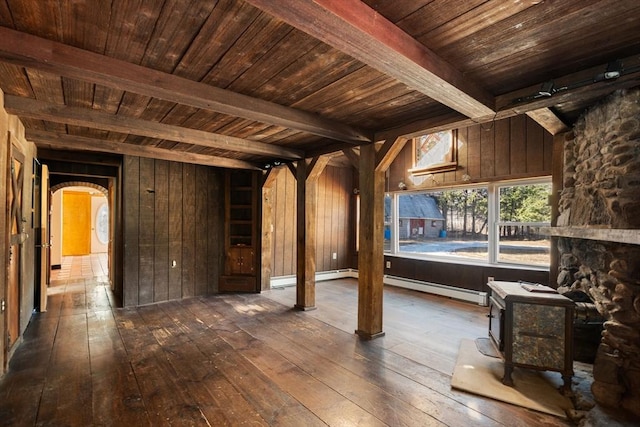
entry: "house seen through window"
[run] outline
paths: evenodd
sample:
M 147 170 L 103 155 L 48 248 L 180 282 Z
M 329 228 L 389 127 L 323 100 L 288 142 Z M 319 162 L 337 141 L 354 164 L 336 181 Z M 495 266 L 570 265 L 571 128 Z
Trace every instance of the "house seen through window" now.
M 452 189 L 406 193 L 396 193 L 385 198 L 385 252 L 415 256 L 464 258 L 492 263 L 511 263 L 544 266 L 549 266 L 549 239 L 540 233 L 540 227 L 550 225 L 551 212 L 548 200 L 551 189 L 550 182 L 525 182 L 516 184 L 500 185 L 496 184 Z

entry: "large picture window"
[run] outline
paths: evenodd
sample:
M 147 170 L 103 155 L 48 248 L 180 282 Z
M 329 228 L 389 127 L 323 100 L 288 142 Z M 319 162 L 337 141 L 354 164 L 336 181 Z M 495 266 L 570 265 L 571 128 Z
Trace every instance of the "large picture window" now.
M 519 183 L 499 184 L 409 193 L 401 192 L 385 198 L 385 252 L 415 256 L 460 258 L 490 263 L 513 263 L 526 265 L 549 266 L 549 240 L 540 234 L 540 227 L 550 225 L 551 210 L 548 202 L 551 186 L 549 182 L 532 181 Z

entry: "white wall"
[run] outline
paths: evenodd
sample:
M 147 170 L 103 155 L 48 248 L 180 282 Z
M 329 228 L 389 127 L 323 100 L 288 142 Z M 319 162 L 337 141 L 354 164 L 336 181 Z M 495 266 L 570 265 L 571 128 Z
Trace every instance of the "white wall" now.
M 109 237 L 108 228 L 109 224 L 108 217 L 108 211 L 107 209 L 106 226 L 107 228 L 106 241 L 102 242 L 97 235 L 100 227 L 98 219 L 99 210 L 104 204 L 108 208 L 108 200 L 104 195 L 100 194 L 92 194 L 91 213 L 92 222 L 91 229 L 92 230 L 91 237 L 91 253 L 103 253 L 108 251 L 108 235 Z
M 51 211 L 50 240 L 51 248 L 50 246 L 51 266 L 61 265 L 62 261 L 62 196 L 63 190 L 59 190 L 53 193 Z

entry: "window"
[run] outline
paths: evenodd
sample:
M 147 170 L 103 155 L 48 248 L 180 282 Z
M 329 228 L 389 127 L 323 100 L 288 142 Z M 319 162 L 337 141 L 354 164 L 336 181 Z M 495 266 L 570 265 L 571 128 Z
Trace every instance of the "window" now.
M 541 183 L 540 184 L 518 185 L 503 186 L 499 187 L 499 219 L 497 225 L 498 257 L 499 261 L 523 264 L 550 265 L 549 237 L 540 234 L 540 227 L 550 225 L 551 215 L 551 208 L 548 201 L 551 194 L 551 183 Z
M 413 139 L 414 166 L 410 171 L 413 175 L 418 175 L 451 170 L 455 170 L 457 165 L 457 155 L 456 144 L 454 140 L 454 132 L 449 130 L 434 133 L 421 136 Z
M 446 255 L 488 260 L 487 233 L 487 211 L 488 201 L 486 188 L 466 188 L 462 189 L 408 194 L 402 194 L 398 196 L 399 209 L 397 230 L 399 242 L 399 251 L 429 255 Z
M 413 256 L 461 258 L 490 263 L 513 263 L 525 265 L 549 266 L 549 239 L 540 234 L 540 227 L 550 225 L 551 209 L 548 202 L 552 184 L 547 180 L 504 184 L 497 184 L 431 191 L 394 194 L 385 198 L 385 252 L 399 254 L 409 254 Z

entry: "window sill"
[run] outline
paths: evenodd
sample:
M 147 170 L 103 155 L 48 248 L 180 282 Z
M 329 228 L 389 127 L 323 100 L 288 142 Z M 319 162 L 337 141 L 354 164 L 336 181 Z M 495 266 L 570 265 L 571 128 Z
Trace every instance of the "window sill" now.
M 451 171 L 455 171 L 457 168 L 457 162 L 449 162 L 422 168 L 417 168 L 409 169 L 408 171 L 411 175 L 418 176 L 426 175 L 434 173 L 444 172 Z
M 468 258 L 457 258 L 442 256 L 444 257 L 419 255 L 408 253 L 394 253 L 394 254 L 385 252 L 383 256 L 417 260 L 418 261 L 425 261 L 452 264 L 468 265 L 475 266 L 493 268 L 499 268 L 517 270 L 523 270 L 547 272 L 551 271 L 548 266 L 530 265 L 511 263 L 490 263 L 489 261 L 481 260 L 476 260 Z

